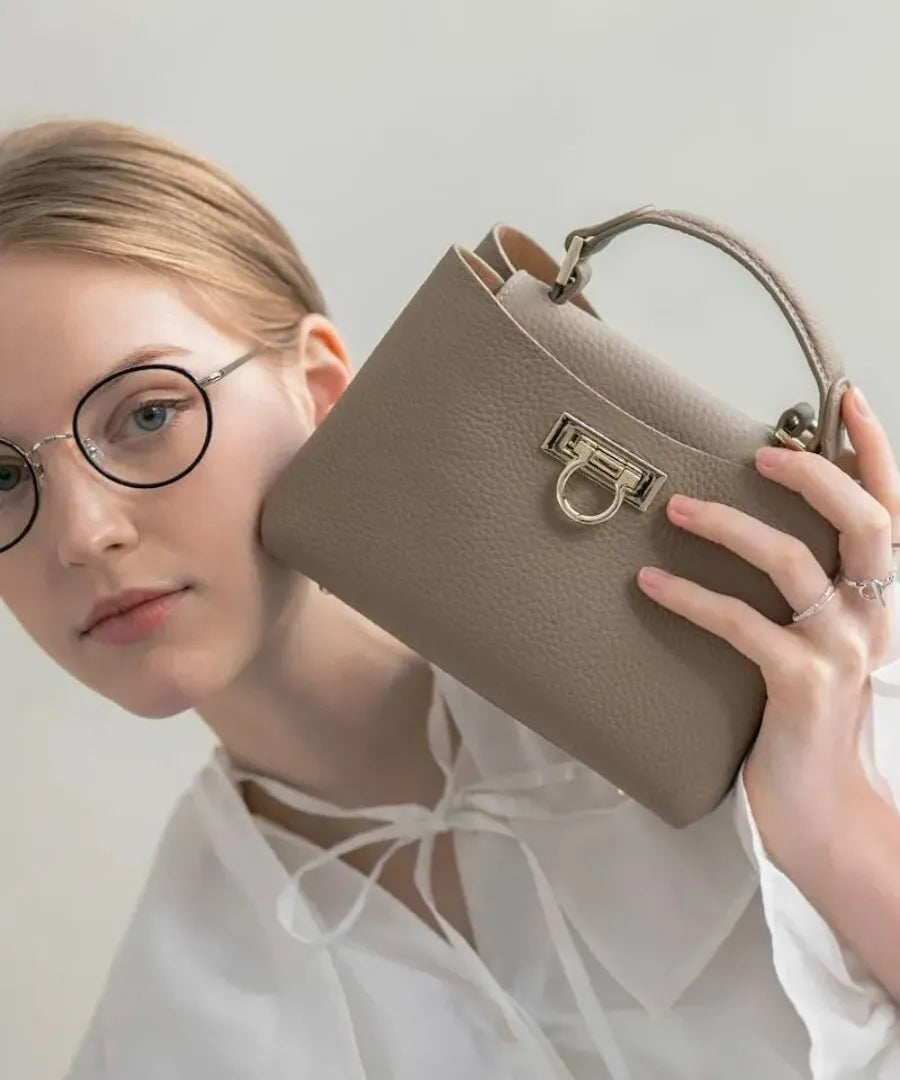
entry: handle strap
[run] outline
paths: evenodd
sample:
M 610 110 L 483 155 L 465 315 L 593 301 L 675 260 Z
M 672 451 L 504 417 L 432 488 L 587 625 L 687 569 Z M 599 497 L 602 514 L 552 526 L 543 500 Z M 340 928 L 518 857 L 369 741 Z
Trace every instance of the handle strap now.
M 711 244 L 732 257 L 760 282 L 784 314 L 803 352 L 817 385 L 819 400 L 817 433 L 807 450 L 817 452 L 826 440 L 832 450 L 839 425 L 839 404 L 842 393 L 849 385 L 842 365 L 831 352 L 808 314 L 783 278 L 755 251 L 722 226 L 696 215 L 646 206 L 626 213 L 599 224 L 574 230 L 566 237 L 566 255 L 549 296 L 555 303 L 562 303 L 578 295 L 590 279 L 589 257 L 604 248 L 616 236 L 642 224 L 654 224 L 681 232 Z

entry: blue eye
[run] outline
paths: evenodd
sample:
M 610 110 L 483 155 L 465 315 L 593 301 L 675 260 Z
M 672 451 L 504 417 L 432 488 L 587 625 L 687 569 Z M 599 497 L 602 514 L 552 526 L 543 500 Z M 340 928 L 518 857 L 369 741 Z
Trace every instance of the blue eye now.
M 161 402 L 148 402 L 132 414 L 136 424 L 144 430 L 151 432 L 159 431 L 167 420 L 167 414 L 170 410 L 171 403 Z
M 13 491 L 22 478 L 23 470 L 23 466 L 13 463 L 0 463 L 0 493 L 6 493 Z
M 173 420 L 178 413 L 182 413 L 191 408 L 191 402 L 183 399 L 152 399 L 141 403 L 139 407 L 130 411 L 121 427 L 117 431 L 115 423 L 110 422 L 107 429 L 116 432 L 113 438 L 132 438 L 136 435 L 154 434 L 162 432 L 173 426 Z

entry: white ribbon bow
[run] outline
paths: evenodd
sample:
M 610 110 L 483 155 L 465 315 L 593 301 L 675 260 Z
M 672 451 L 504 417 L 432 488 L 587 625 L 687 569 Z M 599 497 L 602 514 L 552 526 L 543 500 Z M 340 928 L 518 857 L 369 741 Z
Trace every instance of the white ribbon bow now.
M 553 1068 L 553 1075 L 568 1080 L 573 1077 L 551 1042 L 525 1010 L 501 987 L 471 945 L 437 910 L 432 890 L 431 867 L 436 835 L 453 830 L 508 836 L 519 844 L 531 871 L 548 930 L 590 1036 L 614 1080 L 629 1080 L 630 1073 L 577 949 L 555 893 L 532 848 L 509 826 L 508 821 L 562 821 L 609 813 L 619 806 L 559 812 L 548 808 L 533 793 L 576 780 L 579 767 L 572 761 L 497 777 L 489 782 L 476 782 L 454 790 L 448 723 L 439 708 L 430 710 L 428 741 L 446 780 L 443 794 L 433 810 L 419 804 L 398 804 L 350 808 L 340 808 L 271 779 L 234 769 L 236 779 L 252 779 L 274 798 L 307 813 L 342 819 L 364 818 L 384 822 L 351 837 L 301 865 L 276 901 L 279 923 L 293 937 L 311 946 L 327 947 L 348 932 L 358 920 L 386 862 L 401 847 L 419 841 L 413 880 L 425 903 L 471 977 L 501 1011 L 512 1032 L 533 1045 Z M 301 899 L 300 882 L 304 876 L 360 848 L 383 841 L 393 841 L 371 871 L 351 907 L 336 926 L 315 936 L 304 935 L 295 927 L 294 911 Z

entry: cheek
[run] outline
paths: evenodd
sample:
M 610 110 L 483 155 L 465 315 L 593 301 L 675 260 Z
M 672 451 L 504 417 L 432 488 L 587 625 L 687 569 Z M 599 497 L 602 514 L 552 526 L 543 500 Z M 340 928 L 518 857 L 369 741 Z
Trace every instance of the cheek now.
M 61 610 L 59 596 L 38 565 L 26 565 L 27 559 L 11 556 L 0 568 L 0 595 L 24 630 L 53 660 L 79 680 L 138 716 L 167 716 L 191 707 L 197 700 L 221 688 L 265 642 L 268 627 L 275 624 L 301 584 L 300 576 L 265 555 L 259 540 L 259 521 L 266 493 L 308 435 L 301 420 L 284 402 L 254 417 L 242 417 L 243 425 L 219 426 L 202 462 L 185 478 L 133 506 L 140 548 L 132 553 L 132 564 L 149 573 L 196 584 L 196 592 L 177 647 L 150 648 L 141 654 L 140 673 L 128 664 L 107 664 L 78 638 L 72 621 L 78 613 Z
M 51 591 L 43 585 L 44 579 L 35 568 L 24 565 L 25 561 L 14 555 L 6 554 L 0 557 L 5 560 L 0 570 L 0 596 L 9 612 L 29 635 L 40 645 L 45 648 L 55 626 L 58 632 L 64 616 L 59 610 L 59 604 L 53 602 Z
M 32 641 L 57 665 L 82 683 L 108 697 L 108 686 L 101 685 L 115 676 L 110 665 L 106 674 L 88 661 L 84 642 L 78 637 L 77 620 L 82 613 L 74 610 L 70 597 L 54 586 L 39 566 L 29 564 L 23 565 L 18 559 L 15 567 L 4 564 L 0 571 L 0 595 L 6 607 Z
M 173 556 L 178 571 L 184 578 L 197 581 L 200 595 L 207 598 L 202 610 L 219 626 L 226 625 L 231 646 L 249 651 L 262 645 L 269 626 L 275 624 L 301 582 L 299 574 L 272 559 L 261 546 L 260 521 L 266 494 L 308 435 L 293 409 L 283 401 L 265 410 L 243 418 L 243 428 L 221 426 L 201 464 L 184 480 L 170 489 L 164 516 L 169 525 L 165 533 L 157 528 L 156 537 Z
M 243 429 L 219 430 L 202 462 L 185 480 L 183 489 L 177 492 L 181 512 L 196 517 L 196 532 L 208 545 L 219 548 L 239 546 L 245 549 L 259 547 L 259 523 L 265 498 L 276 478 L 291 460 L 307 436 L 296 416 L 283 402 L 279 407 L 271 408 L 243 422 Z

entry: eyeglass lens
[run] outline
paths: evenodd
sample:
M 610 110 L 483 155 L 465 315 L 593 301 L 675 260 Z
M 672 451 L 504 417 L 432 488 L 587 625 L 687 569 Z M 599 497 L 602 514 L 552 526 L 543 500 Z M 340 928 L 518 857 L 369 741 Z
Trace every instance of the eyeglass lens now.
M 192 380 L 177 371 L 150 366 L 130 370 L 101 383 L 84 399 L 76 415 L 74 431 L 80 447 L 95 468 L 110 479 L 129 486 L 154 487 L 170 483 L 190 470 L 203 454 L 209 439 L 210 421 L 207 400 Z M 38 494 L 34 475 L 26 459 L 12 446 L 0 441 L 0 551 L 12 546 L 30 527 L 37 504 Z

